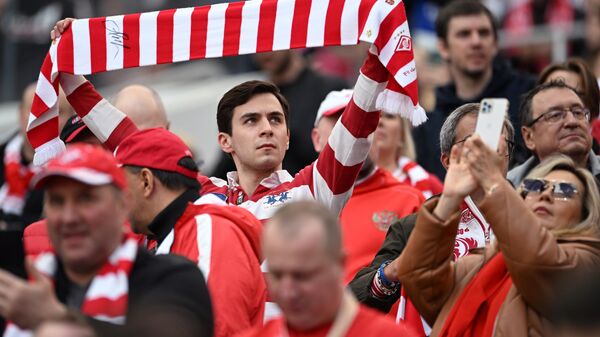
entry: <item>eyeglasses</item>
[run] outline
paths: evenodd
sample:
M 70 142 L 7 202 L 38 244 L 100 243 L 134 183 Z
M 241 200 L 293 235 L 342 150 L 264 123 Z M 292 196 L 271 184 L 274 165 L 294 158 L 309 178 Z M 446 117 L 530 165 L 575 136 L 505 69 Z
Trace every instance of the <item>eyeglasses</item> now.
M 505 157 L 510 157 L 512 154 L 514 149 L 515 143 L 507 138 L 504 138 L 507 145 L 507 152 L 505 155 Z M 452 146 L 457 145 L 455 144 L 460 144 L 464 143 L 467 139 L 471 137 L 473 135 L 468 135 L 470 136 L 467 136 L 463 139 L 459 141 L 453 143 Z
M 568 111 L 571 112 L 575 119 L 589 121 L 590 115 L 590 110 L 582 106 L 573 106 L 569 108 L 554 108 L 542 114 L 530 122 L 527 126 L 531 127 L 540 120 L 550 123 L 556 123 L 560 121 L 564 120 Z
M 542 193 L 547 189 L 552 187 L 551 194 L 554 200 L 568 200 L 573 198 L 575 194 L 578 194 L 579 192 L 574 184 L 569 182 L 558 182 L 550 181 L 543 179 L 526 179 L 521 183 L 522 193 L 522 197 L 526 198 L 527 196 L 538 195 Z

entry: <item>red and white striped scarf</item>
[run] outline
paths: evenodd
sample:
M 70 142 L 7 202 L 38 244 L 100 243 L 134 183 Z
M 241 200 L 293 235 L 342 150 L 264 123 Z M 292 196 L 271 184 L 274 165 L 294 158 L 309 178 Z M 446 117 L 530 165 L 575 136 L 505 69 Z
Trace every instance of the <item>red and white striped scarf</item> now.
M 98 320 L 115 324 L 124 324 L 127 310 L 129 288 L 128 284 L 129 276 L 137 255 L 138 243 L 134 236 L 126 234 L 122 243 L 111 255 L 103 266 L 92 280 L 85 295 L 83 303 L 80 309 L 83 314 Z M 42 253 L 36 258 L 35 267 L 46 276 L 53 279 L 57 269 L 57 261 L 54 252 Z M 31 331 L 21 329 L 14 324 L 9 323 L 3 337 L 20 337 L 31 336 Z
M 64 145 L 58 137 L 58 110 L 56 106 L 60 72 L 83 75 L 119 69 L 200 59 L 300 48 L 356 44 L 360 41 L 372 43 L 378 52 L 378 58 L 390 73 L 387 89 L 378 96 L 377 105 L 382 111 L 404 115 L 417 125 L 426 120 L 425 112 L 418 104 L 416 73 L 411 40 L 402 0 L 254 0 L 190 8 L 77 20 L 52 44 L 40 71 L 28 127 L 28 137 L 36 152 L 34 163 L 38 166 L 64 150 Z
M 29 187 L 29 183 L 34 174 L 34 166 L 22 164 L 21 150 L 24 139 L 22 135 L 18 134 L 9 141 L 5 148 L 3 161 L 4 163 L 4 183 L 0 188 L 0 208 L 4 214 L 10 214 L 21 215 L 25 204 L 25 197 Z

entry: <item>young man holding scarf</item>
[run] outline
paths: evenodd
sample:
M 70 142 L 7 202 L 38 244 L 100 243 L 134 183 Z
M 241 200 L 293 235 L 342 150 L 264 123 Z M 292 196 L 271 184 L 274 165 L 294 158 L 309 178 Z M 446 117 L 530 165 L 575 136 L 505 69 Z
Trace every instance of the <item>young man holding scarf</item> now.
M 55 252 L 40 254 L 33 264 L 27 263 L 30 282 L 22 280 L 5 271 L 0 270 L 0 314 L 10 321 L 4 336 L 27 336 L 28 330 L 34 329 L 46 319 L 57 319 L 70 312 L 82 315 L 92 325 L 98 336 L 132 335 L 144 329 L 162 331 L 164 336 L 212 336 L 212 314 L 209 296 L 201 273 L 196 266 L 184 259 L 173 256 L 153 256 L 138 246 L 137 241 L 124 233 L 122 226 L 130 209 L 131 202 L 124 174 L 112 155 L 99 147 L 91 145 L 75 145 L 49 163 L 33 180 L 35 187 L 45 187 L 44 207 L 48 225 L 48 230 Z

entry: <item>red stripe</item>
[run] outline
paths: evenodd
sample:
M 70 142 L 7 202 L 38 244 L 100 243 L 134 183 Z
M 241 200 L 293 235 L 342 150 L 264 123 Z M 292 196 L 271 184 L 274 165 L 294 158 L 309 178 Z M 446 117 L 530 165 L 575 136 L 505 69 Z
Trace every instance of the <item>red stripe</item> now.
M 376 0 L 362 0 L 359 5 L 358 26 L 359 37 L 360 37 L 366 24 L 366 22 L 371 11 L 376 2 Z
M 78 115 L 82 118 L 86 116 L 92 109 L 96 104 L 102 100 L 102 95 L 101 97 L 90 82 L 86 82 L 74 90 L 72 94 L 67 96 L 67 99 Z
M 95 18 L 89 19 L 90 48 L 91 62 L 91 69 L 92 73 L 105 72 L 106 70 L 107 57 L 106 36 L 106 20 L 105 16 L 100 18 Z
M 123 48 L 124 54 L 123 64 L 124 68 L 137 67 L 139 66 L 140 54 L 140 27 L 139 22 L 141 14 L 134 14 L 130 15 L 125 15 L 123 19 L 123 25 L 124 41 L 125 43 Z
M 380 113 L 378 111 L 370 112 L 366 112 L 358 107 L 352 99 L 343 113 L 341 118 L 341 122 L 348 131 L 356 138 L 367 138 L 377 127 L 379 120 Z
M 296 1 L 295 4 L 294 13 L 292 21 L 291 35 L 290 48 L 305 48 L 307 41 L 307 30 L 309 19 L 312 0 L 305 0 L 301 1 Z
M 170 10 L 164 10 L 159 12 L 157 19 L 157 64 L 172 63 L 173 49 L 173 25 L 174 21 L 173 17 L 176 10 L 172 9 Z
M 324 44 L 325 46 L 332 45 L 341 45 L 341 14 L 343 10 L 345 0 L 330 0 L 326 16 L 325 29 Z
M 32 104 L 31 111 L 32 114 L 37 117 L 41 116 L 44 113 L 49 110 L 49 108 L 37 94 L 35 94 L 34 97 Z
M 56 135 L 58 128 L 58 116 L 51 119 L 28 131 L 27 136 L 33 148 L 37 148 L 42 145 L 46 143 L 51 139 L 49 135 Z
M 407 20 L 404 8 L 403 3 L 400 3 L 384 18 L 380 25 L 380 29 L 377 37 L 373 43 L 381 50 L 385 45 L 392 37 L 396 28 L 403 24 Z
M 135 132 L 139 131 L 135 124 L 127 117 L 123 119 L 111 133 L 107 140 L 104 143 L 105 146 L 112 151 L 127 137 Z
M 372 80 L 379 83 L 382 83 L 387 81 L 389 77 L 389 73 L 387 69 L 383 66 L 376 56 L 370 53 L 369 53 L 365 62 L 361 68 L 360 71 L 363 75 Z
M 275 21 L 277 5 L 277 0 L 264 0 L 261 5 L 260 10 L 257 43 L 257 53 L 260 52 L 272 51 L 274 34 Z
M 125 316 L 127 309 L 128 296 L 126 294 L 114 300 L 106 298 L 99 298 L 91 300 L 87 299 L 84 302 L 82 308 L 82 312 L 88 316 L 103 315 L 111 317 Z
M 200 252 L 198 251 L 197 230 L 197 223 L 195 219 L 189 219 L 193 215 L 183 213 L 184 214 L 174 226 L 174 240 L 169 252 L 175 254 L 183 256 L 197 264 Z M 188 221 L 193 220 L 193 224 Z
M 60 42 L 58 47 L 57 54 L 58 67 L 59 71 L 63 71 L 69 73 L 74 73 L 74 61 L 73 40 L 72 29 L 69 27 L 62 35 Z
M 200 7 L 196 7 L 193 11 L 191 21 L 191 34 L 190 55 L 190 59 L 200 59 L 205 58 L 206 52 L 207 27 L 208 23 L 208 13 L 211 6 L 204 6 Z
M 224 31 L 223 52 L 223 56 L 238 55 L 239 53 L 240 35 L 242 16 L 242 10 L 245 2 L 236 2 L 234 3 L 230 3 L 225 13 L 225 24 Z
M 357 176 L 362 166 L 362 162 L 353 166 L 343 166 L 336 158 L 333 150 L 328 143 L 320 154 L 316 164 L 316 168 L 325 181 L 328 187 L 334 195 L 342 194 L 350 190 L 353 186 Z

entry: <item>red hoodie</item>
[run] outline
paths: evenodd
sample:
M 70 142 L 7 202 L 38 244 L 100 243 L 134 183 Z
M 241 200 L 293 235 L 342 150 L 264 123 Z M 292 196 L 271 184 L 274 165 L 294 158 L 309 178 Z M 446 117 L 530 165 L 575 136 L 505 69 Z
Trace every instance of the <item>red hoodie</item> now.
M 344 276 L 345 283 L 348 284 L 359 270 L 370 263 L 380 248 L 385 238 L 387 230 L 392 223 L 409 214 L 416 212 L 425 199 L 421 191 L 400 182 L 388 172 L 378 167 L 373 174 L 355 186 L 353 194 L 341 214 L 340 219 L 342 226 L 343 242 L 347 258 Z

